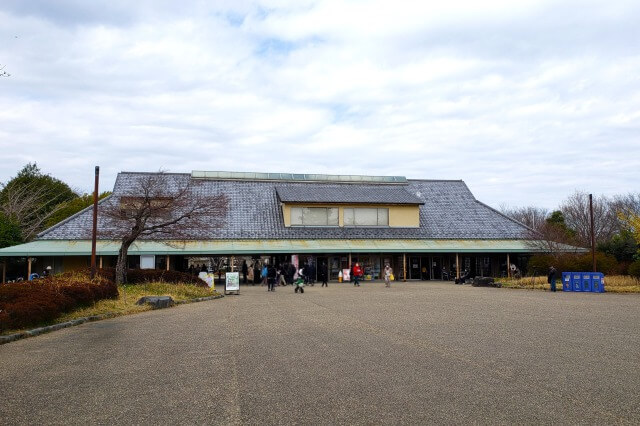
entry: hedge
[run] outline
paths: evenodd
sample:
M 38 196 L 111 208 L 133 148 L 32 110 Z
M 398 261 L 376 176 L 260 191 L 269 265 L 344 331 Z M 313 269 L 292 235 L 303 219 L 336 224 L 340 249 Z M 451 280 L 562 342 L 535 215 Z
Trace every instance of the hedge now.
M 628 270 L 630 275 L 637 279 L 640 279 L 640 260 L 637 260 L 632 263 L 629 266 Z
M 118 297 L 118 289 L 114 282 L 103 277 L 96 277 L 93 281 L 85 274 L 68 272 L 43 279 L 0 285 L 0 331 L 23 328 L 51 321 L 63 313 L 83 305 L 87 305 L 99 300 L 110 298 L 114 299 Z
M 202 287 L 208 287 L 207 283 L 196 276 L 186 273 L 175 271 L 158 270 L 154 269 L 127 269 L 127 284 L 136 284 L 152 282 L 162 282 L 172 284 L 190 284 Z M 115 268 L 103 268 L 97 273 L 110 280 L 115 281 Z

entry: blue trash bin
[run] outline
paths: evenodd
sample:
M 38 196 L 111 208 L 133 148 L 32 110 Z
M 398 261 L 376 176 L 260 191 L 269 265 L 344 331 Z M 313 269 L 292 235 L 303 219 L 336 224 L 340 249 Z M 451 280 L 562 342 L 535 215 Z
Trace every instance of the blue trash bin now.
M 582 273 L 578 272 L 572 272 L 571 275 L 571 283 L 572 291 L 576 292 L 580 292 L 582 288 Z
M 581 287 L 580 291 L 585 292 L 591 292 L 592 273 L 586 272 L 582 272 L 581 275 L 582 276 L 581 281 Z
M 605 292 L 604 287 L 604 274 L 602 273 L 591 273 L 591 290 L 592 292 L 601 293 Z
M 563 292 L 567 292 L 572 291 L 571 282 L 571 272 L 562 272 L 562 288 Z

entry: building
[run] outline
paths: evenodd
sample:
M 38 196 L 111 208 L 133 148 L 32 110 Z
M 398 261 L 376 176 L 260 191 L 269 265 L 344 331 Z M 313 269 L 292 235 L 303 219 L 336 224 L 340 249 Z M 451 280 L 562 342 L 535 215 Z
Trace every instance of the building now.
M 356 261 L 364 266 L 366 279 L 378 279 L 385 262 L 391 264 L 397 277 L 410 280 L 449 279 L 468 270 L 472 276 L 507 276 L 510 263 L 524 268 L 527 258 L 535 251 L 529 240 L 530 229 L 477 200 L 463 181 L 410 179 L 400 176 L 354 176 L 194 171 L 190 173 L 162 175 L 170 177 L 172 186 L 196 184 L 192 190 L 211 195 L 224 194 L 228 200 L 228 209 L 220 227 L 201 226 L 179 240 L 163 240 L 161 235 L 137 240 L 129 251 L 129 264 L 134 267 L 187 270 L 194 265 L 215 265 L 215 269 L 238 270 L 243 261 L 254 263 L 308 262 L 318 266 L 326 264 L 330 279 L 337 279 L 340 272 Z M 90 207 L 44 231 L 32 242 L 0 250 L 0 256 L 18 261 L 19 271 L 41 273 L 46 266 L 52 266 L 55 272 L 87 267 L 90 259 L 92 211 Z M 121 172 L 117 178 L 111 195 L 101 201 L 100 206 L 123 202 L 120 198 L 135 193 L 140 181 L 154 173 Z M 119 247 L 119 241 L 101 239 L 96 246 L 100 266 L 114 266 Z M 100 217 L 98 225 L 102 231 L 109 225 Z

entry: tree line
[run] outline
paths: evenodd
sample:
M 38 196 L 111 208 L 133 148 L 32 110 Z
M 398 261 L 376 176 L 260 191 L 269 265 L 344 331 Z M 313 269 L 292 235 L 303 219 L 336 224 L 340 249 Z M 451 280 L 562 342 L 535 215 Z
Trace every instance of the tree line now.
M 518 207 L 501 206 L 499 210 L 504 214 L 520 222 L 530 228 L 531 236 L 542 255 L 534 256 L 533 263 L 541 268 L 545 267 L 550 263 L 565 263 L 571 261 L 572 256 L 570 247 L 591 248 L 591 230 L 589 194 L 581 191 L 576 191 L 565 199 L 555 210 L 551 210 L 534 206 Z M 594 232 L 598 260 L 607 265 L 605 269 L 610 269 L 609 273 L 627 274 L 632 263 L 640 261 L 640 193 L 630 193 L 611 196 L 593 196 Z M 579 257 L 576 253 L 573 258 Z
M 28 163 L 13 177 L 6 182 L 0 184 L 0 248 L 25 243 L 31 241 L 41 232 L 93 204 L 93 195 L 74 190 L 66 183 L 41 171 L 36 163 Z M 100 198 L 106 197 L 111 192 L 102 192 Z

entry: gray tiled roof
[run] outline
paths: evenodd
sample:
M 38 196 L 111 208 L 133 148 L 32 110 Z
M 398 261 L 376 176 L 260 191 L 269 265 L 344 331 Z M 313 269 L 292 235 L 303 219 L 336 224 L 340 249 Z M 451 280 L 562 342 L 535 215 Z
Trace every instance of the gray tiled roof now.
M 352 184 L 329 184 L 315 185 L 310 189 L 308 184 L 304 186 L 282 185 L 277 185 L 275 189 L 279 200 L 286 203 L 300 202 L 307 203 L 361 203 L 384 204 L 425 204 L 422 200 L 407 190 L 408 185 L 392 185 L 384 184 L 366 185 L 360 184 L 356 185 Z
M 225 194 L 229 200 L 229 209 L 222 227 L 193 230 L 190 238 L 194 240 L 237 239 L 520 239 L 526 236 L 528 229 L 523 225 L 505 216 L 476 200 L 463 181 L 411 180 L 405 186 L 389 185 L 394 188 L 400 188 L 423 203 L 420 207 L 420 228 L 378 228 L 284 227 L 282 209 L 275 188 L 292 193 L 312 193 L 328 187 L 335 187 L 341 184 L 305 183 L 295 183 L 217 180 L 201 180 L 194 190 L 203 195 Z M 90 239 L 92 212 L 91 207 L 41 233 L 38 239 Z M 122 172 L 117 177 L 112 196 L 103 200 L 103 206 L 117 201 L 120 195 L 130 193 L 147 174 Z M 174 190 L 189 181 L 190 174 L 170 174 L 170 187 Z M 381 184 L 365 185 L 357 185 L 365 192 L 372 188 L 380 188 Z M 107 224 L 99 220 L 99 228 L 103 229 Z M 351 188 L 354 184 L 342 184 Z

